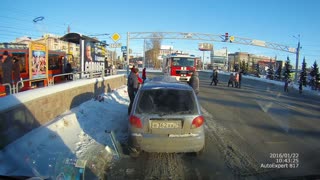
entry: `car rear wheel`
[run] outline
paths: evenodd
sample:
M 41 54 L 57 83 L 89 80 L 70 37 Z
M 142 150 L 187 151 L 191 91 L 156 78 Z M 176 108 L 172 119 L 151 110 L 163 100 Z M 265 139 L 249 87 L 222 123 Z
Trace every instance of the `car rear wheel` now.
M 196 156 L 200 156 L 204 153 L 205 147 L 205 145 L 200 151 L 196 152 Z

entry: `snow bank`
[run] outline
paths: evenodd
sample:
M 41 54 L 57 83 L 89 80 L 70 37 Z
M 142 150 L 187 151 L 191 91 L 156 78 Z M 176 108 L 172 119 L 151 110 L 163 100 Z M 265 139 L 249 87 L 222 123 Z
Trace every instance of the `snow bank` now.
M 150 68 L 147 68 L 146 70 L 147 74 L 149 72 L 162 72 L 162 70 Z M 125 69 L 117 69 L 118 74 L 122 74 L 127 72 L 127 70 Z M 140 73 L 141 71 L 142 73 L 143 68 L 138 68 Z
M 230 74 L 229 72 L 219 71 L 217 72 L 220 74 L 227 75 L 231 75 Z M 200 70 L 200 72 L 214 73 L 213 72 L 213 70 Z
M 98 82 L 96 81 L 100 82 L 104 80 L 112 79 L 114 78 L 124 76 L 122 75 L 113 75 L 115 76 L 110 76 L 102 78 L 86 79 L 82 79 L 75 81 L 68 82 L 67 86 L 65 83 L 61 84 L 57 84 L 53 86 L 49 86 L 45 87 L 22 92 L 8 96 L 2 97 L 0 100 L 0 111 L 5 110 L 9 108 L 32 100 L 38 98 L 50 95 L 51 94 L 64 91 L 68 89 L 75 88 L 77 87 L 95 83 Z
M 75 167 L 78 162 L 85 162 L 87 166 L 86 171 L 89 171 L 99 177 L 103 177 L 103 174 L 98 174 L 104 172 L 104 168 L 109 165 L 115 155 L 115 148 L 110 135 L 110 131 L 114 132 L 118 140 L 123 141 L 127 138 L 127 108 L 129 101 L 125 85 L 109 94 L 102 95 L 96 98 L 84 103 L 68 112 L 61 115 L 49 123 L 30 132 L 21 138 L 10 144 L 0 151 L 0 174 L 4 175 L 45 176 L 54 179 L 59 175 L 72 179 L 72 174 L 78 173 L 79 169 Z

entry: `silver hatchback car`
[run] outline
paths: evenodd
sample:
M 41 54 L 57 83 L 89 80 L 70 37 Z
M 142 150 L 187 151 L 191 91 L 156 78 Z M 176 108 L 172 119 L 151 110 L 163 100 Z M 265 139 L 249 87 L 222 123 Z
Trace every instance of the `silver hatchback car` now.
M 196 95 L 191 87 L 185 83 L 162 81 L 164 80 L 159 80 L 155 81 L 151 81 L 143 85 L 139 90 L 135 98 L 129 120 L 130 143 L 137 152 L 143 151 L 148 152 L 164 152 L 168 153 L 179 152 L 194 152 L 199 153 L 204 149 L 205 143 L 204 122 L 204 118 L 201 114 L 200 107 Z

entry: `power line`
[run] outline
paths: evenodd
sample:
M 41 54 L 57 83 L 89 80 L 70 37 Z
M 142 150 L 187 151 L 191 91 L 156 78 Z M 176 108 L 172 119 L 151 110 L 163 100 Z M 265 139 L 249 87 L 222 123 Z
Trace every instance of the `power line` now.
M 71 28 L 76 30 L 78 29 L 80 30 L 78 31 L 73 31 L 76 32 L 83 32 L 86 34 L 96 34 L 93 32 L 89 32 L 81 30 L 79 29 L 81 28 L 77 28 L 77 25 L 74 25 L 74 23 L 63 23 L 59 22 L 60 21 L 51 17 L 45 17 L 45 22 L 43 22 L 43 25 L 48 26 L 52 29 L 52 27 L 56 28 L 56 27 L 65 29 L 67 28 L 67 24 L 69 25 L 72 24 Z M 0 16 L 0 17 L 5 18 L 5 20 L 9 21 L 13 20 L 23 22 L 30 22 L 32 17 L 33 19 L 36 16 L 34 15 L 29 15 L 35 12 L 23 10 L 15 8 L 10 8 L 10 11 L 8 11 L 12 14 L 16 14 L 19 15 L 23 14 L 25 18 L 26 17 L 31 17 L 30 19 L 24 19 L 12 17 L 6 16 Z M 13 13 L 11 12 L 16 11 Z M 36 23 L 32 23 L 33 25 L 34 24 Z M 29 24 L 28 25 L 32 24 L 31 23 Z M 9 23 L 11 23 L 10 21 Z M 48 22 L 50 23 L 47 23 Z M 51 23 L 52 22 L 54 23 Z
M 19 34 L 26 35 L 37 36 L 38 34 L 37 35 L 35 34 L 29 33 L 25 32 L 27 33 L 13 31 L 0 31 L 1 32 L 11 34 Z
M 31 28 L 22 28 L 18 27 L 6 26 L 1 26 L 0 24 L 0 28 L 10 29 L 21 30 L 35 30 Z

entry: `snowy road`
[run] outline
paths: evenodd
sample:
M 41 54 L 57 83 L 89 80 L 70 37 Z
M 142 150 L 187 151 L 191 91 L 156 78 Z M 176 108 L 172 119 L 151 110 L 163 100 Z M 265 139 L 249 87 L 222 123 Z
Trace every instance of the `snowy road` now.
M 218 87 L 209 86 L 210 81 L 208 73 L 200 72 L 200 93 L 199 98 L 206 121 L 205 127 L 206 135 L 206 147 L 203 155 L 199 157 L 189 154 L 142 153 L 138 158 L 130 158 L 127 153 L 126 145 L 127 135 L 127 112 L 128 98 L 125 86 L 116 90 L 102 98 L 93 99 L 62 115 L 48 125 L 30 133 L 9 146 L 5 151 L 0 152 L 0 162 L 13 162 L 0 167 L 0 171 L 13 173 L 24 172 L 45 176 L 55 177 L 61 174 L 72 179 L 79 168 L 72 168 L 77 161 L 83 161 L 87 163 L 83 175 L 89 179 L 97 178 L 110 179 L 239 179 L 245 178 L 262 179 L 314 174 L 320 171 L 320 162 L 317 158 L 320 154 L 320 128 L 319 123 L 320 97 L 307 94 L 300 95 L 296 90 L 286 94 L 282 93 L 282 87 L 272 84 L 248 79 L 243 81 L 243 89 L 238 89 L 226 87 L 227 76 L 220 75 L 220 83 Z M 286 159 L 282 158 L 273 159 L 269 157 L 281 153 L 298 154 L 298 168 L 269 169 L 261 165 Z M 118 158 L 109 134 L 110 131 L 114 131 L 117 139 L 122 145 L 124 153 Z M 148 75 L 153 76 L 161 74 L 153 72 Z M 26 150 L 21 153 L 21 149 Z
M 228 88 L 226 83 L 228 76 L 220 75 L 220 82 L 218 87 L 209 86 L 210 81 L 208 73 L 200 72 L 200 93 L 199 98 L 206 121 L 206 148 L 204 154 L 198 157 L 188 154 L 174 154 L 144 153 L 136 159 L 124 158 L 116 162 L 107 174 L 110 179 L 117 178 L 162 179 L 265 179 L 317 175 L 320 171 L 320 162 L 317 158 L 320 154 L 320 127 L 318 122 L 320 118 L 320 97 L 307 94 L 301 95 L 293 89 L 289 94 L 282 93 L 282 87 L 274 84 L 248 79 L 244 80 L 242 89 Z M 268 164 L 276 164 L 277 160 L 281 166 L 287 164 L 289 168 L 267 168 Z M 285 154 L 294 155 L 295 158 L 278 157 Z

